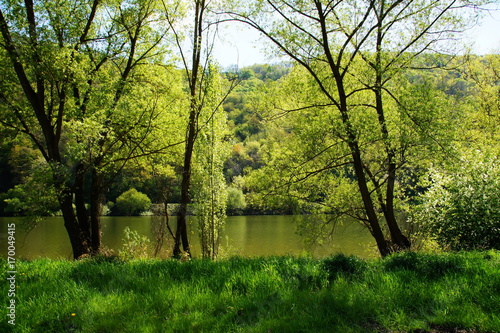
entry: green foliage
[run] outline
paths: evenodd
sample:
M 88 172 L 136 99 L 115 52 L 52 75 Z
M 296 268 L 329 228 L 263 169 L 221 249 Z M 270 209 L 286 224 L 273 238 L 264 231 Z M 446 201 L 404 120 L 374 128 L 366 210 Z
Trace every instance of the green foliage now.
M 262 146 L 260 142 L 247 140 L 245 143 L 238 143 L 234 145 L 230 155 L 225 161 L 224 166 L 224 172 L 226 180 L 229 183 L 233 182 L 235 177 L 242 176 L 253 170 L 256 170 L 264 166 L 262 159 Z
M 120 259 L 125 260 L 137 259 L 144 258 L 148 258 L 148 245 L 150 241 L 146 236 L 141 236 L 136 230 L 132 231 L 128 226 L 124 230 L 125 235 L 123 239 L 124 244 L 118 255 Z
M 400 188 L 399 173 L 403 166 L 420 159 L 414 148 L 440 141 L 434 130 L 444 124 L 431 116 L 431 124 L 422 123 L 414 114 L 425 110 L 440 111 L 439 94 L 419 93 L 416 98 L 402 94 L 403 87 L 400 81 L 419 56 L 439 48 L 442 41 L 453 36 L 453 32 L 467 24 L 466 11 L 459 11 L 453 6 L 442 6 L 427 0 L 409 3 L 395 3 L 377 2 L 361 5 L 357 2 L 315 2 L 271 0 L 251 3 L 229 13 L 234 19 L 245 22 L 259 30 L 282 53 L 294 60 L 303 71 L 292 71 L 269 109 L 275 110 L 275 118 L 287 117 L 285 127 L 292 136 L 277 141 L 288 146 L 285 155 L 278 151 L 276 161 L 268 170 L 283 174 L 277 182 L 267 182 L 275 189 L 296 199 L 353 217 L 364 223 L 376 239 L 380 253 L 385 256 L 395 249 L 405 249 L 411 245 L 398 223 L 395 213 L 401 208 L 405 190 Z M 349 175 L 358 189 L 358 204 L 347 207 L 327 198 L 336 184 L 335 175 Z M 390 232 L 390 242 L 384 235 L 383 228 Z M 422 141 L 420 132 L 431 140 Z M 316 184 L 321 184 L 319 191 L 312 190 Z
M 0 160 L 1 176 L 7 178 L 1 180 L 2 184 L 0 186 L 4 192 L 0 194 L 0 215 L 10 215 L 36 217 L 54 215 L 59 209 L 57 199 L 57 194 L 51 181 L 52 171 L 38 151 L 32 148 L 32 145 L 26 138 L 20 137 L 9 140 L 9 138 L 5 137 L 2 147 Z
M 474 249 L 500 249 L 500 243 L 500 178 L 499 157 L 485 155 L 479 151 L 463 157 L 458 167 L 447 172 L 432 171 L 431 175 L 432 183 L 429 189 L 421 197 L 422 203 L 415 208 L 413 220 L 422 226 L 426 235 L 436 240 L 442 247 L 456 251 Z
M 197 205 L 203 234 L 211 233 L 216 241 L 223 220 L 226 196 L 228 213 L 325 213 L 329 216 L 300 226 L 315 238 L 329 235 L 337 220 L 346 215 L 366 221 L 349 148 L 353 137 L 361 150 L 362 163 L 376 213 L 381 217 L 387 193 L 389 159 L 397 169 L 394 209 L 400 212 L 408 208 L 408 198 L 425 186 L 418 179 L 432 163 L 437 164 L 454 150 L 459 133 L 467 147 L 487 145 L 498 149 L 499 102 L 499 56 L 461 57 L 453 63 L 459 70 L 442 70 L 453 58 L 419 51 L 419 46 L 434 47 L 433 36 L 445 36 L 458 21 L 453 13 L 445 13 L 443 21 L 438 20 L 441 7 L 430 1 L 408 4 L 394 3 L 394 7 L 382 2 L 365 7 L 351 1 L 332 7 L 332 3 L 323 4 L 331 50 L 343 78 L 346 110 L 339 110 L 339 86 L 325 61 L 323 39 L 315 21 L 306 23 L 320 11 L 305 2 L 255 1 L 244 8 L 256 14 L 255 23 L 263 22 L 263 27 L 294 56 L 308 66 L 308 70 L 286 64 L 249 66 L 240 71 L 241 84 L 230 93 L 222 103 L 233 138 L 226 129 L 226 120 L 219 107 L 222 99 L 221 86 L 228 85 L 232 74 L 226 72 L 226 81 L 222 81 L 216 67 L 204 69 L 196 105 L 198 109 L 195 186 L 192 193 Z M 29 36 L 25 4 L 9 1 L 1 8 L 30 83 L 45 100 L 37 116 L 19 84 L 4 35 L 0 36 L 0 103 L 1 133 L 12 137 L 12 143 L 2 143 L 1 173 L 3 182 L 1 198 L 9 215 L 52 215 L 56 210 L 57 197 L 63 190 L 80 191 L 88 203 L 92 173 L 102 178 L 108 201 L 117 201 L 113 214 L 136 215 L 149 208 L 150 201 L 138 192 L 118 195 L 133 187 L 156 201 L 162 201 L 164 192 L 172 203 L 179 200 L 179 166 L 187 119 L 183 112 L 190 104 L 182 71 L 169 64 L 167 13 L 176 28 L 177 19 L 190 5 L 186 3 L 164 4 L 148 0 L 98 2 L 94 21 L 88 21 L 92 6 L 85 2 L 62 2 L 42 0 L 35 4 L 36 34 Z M 479 171 L 466 169 L 435 176 L 436 182 L 427 194 L 440 198 L 440 202 L 425 199 L 430 211 L 422 211 L 422 224 L 448 248 L 490 247 L 497 241 L 498 219 L 495 176 L 487 176 L 482 184 L 479 178 L 451 186 L 448 180 Z M 378 90 L 382 93 L 385 120 L 377 112 L 373 92 Z M 367 27 L 382 18 L 380 35 L 385 37 L 378 49 L 375 38 L 376 29 Z M 290 17 L 290 21 L 278 21 L 279 15 L 266 18 L 267 14 L 278 9 Z M 86 174 L 81 183 L 75 184 L 76 169 Z M 366 20 L 358 29 L 356 21 L 366 9 Z M 37 172 L 41 157 L 51 161 Z M 23 133 L 35 143 L 13 137 Z M 272 2 L 284 5 L 266 11 Z M 353 37 L 346 44 L 341 41 L 351 33 Z M 435 25 L 428 32 L 425 26 L 431 23 Z M 45 129 L 38 121 L 45 117 Z M 225 180 L 220 176 L 223 162 Z M 378 9 L 385 15 L 373 15 Z M 77 216 L 87 216 L 86 212 L 78 212 Z M 42 152 L 36 155 L 35 146 Z
M 221 81 L 218 70 L 215 66 L 210 66 L 205 81 L 204 101 L 201 113 L 198 120 L 203 125 L 197 136 L 195 147 L 196 156 L 193 168 L 194 172 L 192 190 L 194 194 L 195 212 L 197 216 L 203 258 L 217 259 L 220 240 L 220 234 L 225 224 L 227 195 L 225 182 L 223 174 L 223 166 L 228 146 L 224 140 L 227 133 L 226 115 L 219 106 L 221 98 Z
M 265 131 L 265 124 L 259 108 L 270 86 L 279 82 L 278 80 L 287 75 L 290 70 L 291 66 L 279 65 L 258 65 L 242 68 L 239 75 L 242 80 L 238 86 L 230 93 L 224 101 L 223 106 L 228 116 L 229 125 L 235 136 L 236 140 L 243 142 L 249 140 L 254 140 Z
M 242 190 L 234 187 L 228 187 L 227 190 L 227 213 L 230 215 L 242 215 L 244 210 L 247 206 L 245 196 Z
M 177 6 L 161 5 L 153 0 L 111 1 L 62 1 L 43 0 L 25 3 L 12 0 L 2 4 L 0 19 L 0 64 L 2 68 L 0 79 L 0 122 L 15 134 L 21 133 L 31 140 L 52 170 L 51 182 L 54 186 L 76 257 L 99 249 L 99 230 L 89 230 L 91 223 L 93 229 L 99 228 L 99 224 L 86 221 L 91 214 L 90 221 L 97 221 L 106 190 L 117 174 L 123 171 L 129 162 L 162 152 L 182 141 L 177 134 L 179 116 L 178 109 L 183 83 L 175 73 L 179 72 L 169 65 L 166 41 L 171 27 L 166 21 L 166 10 Z M 120 214 L 138 214 L 138 207 L 117 206 Z M 170 23 L 178 18 L 177 12 L 169 16 Z
M 57 198 L 57 192 L 54 187 L 52 181 L 52 173 L 50 168 L 44 162 L 38 161 L 33 165 L 29 166 L 30 174 L 23 176 L 21 182 L 0 196 L 5 203 L 4 213 L 11 215 L 20 216 L 38 217 L 43 216 L 53 216 L 59 209 L 59 204 Z
M 467 122 L 467 135 L 463 139 L 469 144 L 472 142 L 479 145 L 483 145 L 487 147 L 499 147 L 500 139 L 498 128 L 500 125 L 500 73 L 497 71 L 500 66 L 500 54 L 493 54 L 482 56 L 471 56 L 466 58 L 461 69 L 470 86 L 470 93 L 469 100 L 470 104 Z
M 146 194 L 139 192 L 136 189 L 132 188 L 127 191 L 123 193 L 116 199 L 116 203 L 112 207 L 114 215 L 123 215 L 128 216 L 139 215 L 144 212 L 148 210 L 151 206 L 151 201 Z
M 287 63 L 280 63 L 276 64 L 256 64 L 249 66 L 244 67 L 240 70 L 243 80 L 248 80 L 255 77 L 262 81 L 275 81 L 286 75 L 290 71 L 291 65 Z
M 125 262 L 114 260 L 53 261 L 44 259 L 17 263 L 17 276 L 16 311 L 24 315 L 16 318 L 16 332 L 61 332 L 70 331 L 83 333 L 104 332 L 250 332 L 402 332 L 443 331 L 496 332 L 500 330 L 500 296 L 497 291 L 500 286 L 500 253 L 493 251 L 486 253 L 476 252 L 433 256 L 407 253 L 396 256 L 410 262 L 417 262 L 423 270 L 427 262 L 457 261 L 461 263 L 460 269 L 446 269 L 439 278 L 431 279 L 413 270 L 389 263 L 396 258 L 365 262 L 338 256 L 338 267 L 333 261 L 307 258 L 279 257 L 246 259 L 237 257 L 219 261 L 197 260 L 182 262 L 171 260 L 133 260 Z M 348 261 L 347 267 L 364 266 L 363 272 L 354 279 L 340 269 Z M 0 260 L 0 278 L 5 281 L 8 269 L 6 260 Z M 329 271 L 342 272 L 334 278 L 330 277 L 324 265 L 328 262 Z M 6 293 L 0 297 L 1 302 L 8 301 Z M 0 314 L 5 315 L 5 306 Z

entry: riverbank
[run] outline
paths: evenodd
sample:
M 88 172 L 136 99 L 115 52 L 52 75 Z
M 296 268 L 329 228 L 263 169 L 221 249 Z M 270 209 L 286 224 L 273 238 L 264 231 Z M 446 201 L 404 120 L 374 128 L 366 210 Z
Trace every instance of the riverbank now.
M 115 259 L 111 260 L 54 261 L 45 259 L 16 262 L 15 285 L 15 298 L 8 297 L 10 270 L 6 260 L 0 260 L 1 275 L 2 304 L 10 304 L 10 299 L 15 299 L 15 331 L 8 322 L 7 307 L 2 305 L 0 331 L 5 332 L 246 332 L 500 332 L 500 252 L 483 252 L 436 255 L 408 253 L 383 259 L 366 261 L 356 257 L 339 255 L 325 259 L 316 259 L 300 257 L 233 258 L 216 262 L 197 260 L 182 262 L 170 260 L 145 260 L 124 262 Z

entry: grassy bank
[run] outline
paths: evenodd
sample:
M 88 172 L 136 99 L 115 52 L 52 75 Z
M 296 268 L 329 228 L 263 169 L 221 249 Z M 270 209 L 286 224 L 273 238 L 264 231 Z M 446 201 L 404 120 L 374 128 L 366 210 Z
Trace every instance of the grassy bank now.
M 353 257 L 338 256 L 326 259 L 279 257 L 248 259 L 234 258 L 218 262 L 195 260 L 188 262 L 149 260 L 127 262 L 86 260 L 77 262 L 42 260 L 16 263 L 16 324 L 14 332 L 267 332 L 500 332 L 500 252 L 432 255 L 409 253 L 369 262 Z M 7 263 L 1 260 L 2 304 L 8 304 Z M 2 306 L 0 330 L 4 332 L 12 331 L 12 326 L 7 323 L 6 306 Z

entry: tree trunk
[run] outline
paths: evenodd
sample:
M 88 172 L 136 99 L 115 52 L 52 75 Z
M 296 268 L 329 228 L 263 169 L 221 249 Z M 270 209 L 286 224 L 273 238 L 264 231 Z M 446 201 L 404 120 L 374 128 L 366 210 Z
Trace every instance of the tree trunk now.
M 396 179 L 395 173 L 396 167 L 395 163 L 389 163 L 388 170 L 388 176 L 386 192 L 386 201 L 384 213 L 386 220 L 391 236 L 391 240 L 396 248 L 393 250 L 404 250 L 410 248 L 411 244 L 407 237 L 403 234 L 398 224 L 395 216 L 394 207 L 394 197 L 395 177 Z
M 90 244 L 91 238 L 90 229 L 89 218 L 87 210 L 85 203 L 85 166 L 81 163 L 77 165 L 76 170 L 73 189 L 74 193 L 74 197 L 76 213 L 76 217 L 78 220 L 79 227 L 87 243 Z
M 179 258 L 181 254 L 180 247 L 180 243 L 182 242 L 184 252 L 191 258 L 191 254 L 188 239 L 186 218 L 187 212 L 187 207 L 190 200 L 191 175 L 192 157 L 197 134 L 197 126 L 199 111 L 197 102 L 199 85 L 199 79 L 198 75 L 200 67 L 201 57 L 203 26 L 203 17 L 205 9 L 205 0 L 195 0 L 195 10 L 193 38 L 193 44 L 191 73 L 186 69 L 189 85 L 190 99 L 190 111 L 185 150 L 182 176 L 180 208 L 178 214 L 176 236 L 174 240 L 173 257 Z
M 365 174 L 361 153 L 355 131 L 353 130 L 348 111 L 347 95 L 346 94 L 344 88 L 343 80 L 338 67 L 334 65 L 333 59 L 329 48 L 326 48 L 331 68 L 337 83 L 337 89 L 339 94 L 340 106 L 339 110 L 341 114 L 342 121 L 346 128 L 348 143 L 353 160 L 353 164 L 359 191 L 362 198 L 364 208 L 369 225 L 371 234 L 375 239 L 379 251 L 382 257 L 389 255 L 391 251 L 390 247 L 382 231 L 368 185 L 368 181 Z
M 180 248 L 182 242 L 183 251 L 191 258 L 191 254 L 188 240 L 187 231 L 186 214 L 187 216 L 187 205 L 184 205 L 181 203 L 178 216 L 177 217 L 177 224 L 176 235 L 174 243 L 173 253 L 173 257 L 178 259 L 182 257 L 182 252 Z
M 373 237 L 375 238 L 377 246 L 381 256 L 385 257 L 391 253 L 390 247 L 385 238 L 381 228 L 367 184 L 367 180 L 364 172 L 361 158 L 359 148 L 356 142 L 350 142 L 349 146 L 351 147 L 351 154 L 353 158 L 353 162 L 359 190 L 363 201 L 365 211 L 370 227 L 370 231 Z
M 187 207 L 190 200 L 191 172 L 192 157 L 196 135 L 196 117 L 197 115 L 194 102 L 192 102 L 188 127 L 188 131 L 187 140 L 185 148 L 183 170 L 182 174 L 180 206 L 177 219 L 177 223 L 176 236 L 174 240 L 173 255 L 174 258 L 180 258 L 181 254 L 180 246 L 182 242 L 184 252 L 191 258 L 191 253 L 188 239 L 186 218 L 187 214 Z
M 385 204 L 382 199 L 380 203 L 382 207 L 393 245 L 395 251 L 402 250 L 410 248 L 410 243 L 407 237 L 402 233 L 395 216 L 394 207 L 394 195 L 396 176 L 396 165 L 395 160 L 396 154 L 394 148 L 391 147 L 390 138 L 384 111 L 384 106 L 382 92 L 383 79 L 382 72 L 381 53 L 382 35 L 381 30 L 379 28 L 377 40 L 377 49 L 376 62 L 374 66 L 376 73 L 376 78 L 374 90 L 375 96 L 375 105 L 378 117 L 378 119 L 387 157 L 387 180 Z
M 97 171 L 93 168 L 92 175 L 91 187 L 90 196 L 90 229 L 91 243 L 90 243 L 92 254 L 99 254 L 101 249 L 101 226 L 100 219 L 102 211 L 103 191 L 104 191 L 103 184 L 103 179 L 102 175 L 99 175 Z
M 64 225 L 68 234 L 69 238 L 72 248 L 73 254 L 73 258 L 77 259 L 81 257 L 90 253 L 90 248 L 88 243 L 83 234 L 74 211 L 73 207 L 72 192 L 63 190 L 63 191 L 58 197 L 61 210 L 63 215 L 64 221 Z

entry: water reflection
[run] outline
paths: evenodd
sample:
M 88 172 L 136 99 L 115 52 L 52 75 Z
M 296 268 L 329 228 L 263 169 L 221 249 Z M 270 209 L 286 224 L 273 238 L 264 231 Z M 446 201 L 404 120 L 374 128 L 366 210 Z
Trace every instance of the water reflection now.
M 373 240 L 369 232 L 356 223 L 347 223 L 337 227 L 331 243 L 311 247 L 304 244 L 304 238 L 296 233 L 296 226 L 293 216 L 235 216 L 228 217 L 225 230 L 221 240 L 224 253 L 246 256 L 290 255 L 299 255 L 305 253 L 310 253 L 317 257 L 323 257 L 335 253 L 342 252 L 346 254 L 354 254 L 365 258 L 378 256 Z M 16 223 L 16 258 L 37 258 L 41 257 L 58 258 L 72 258 L 71 246 L 61 217 L 45 218 L 37 227 L 27 234 L 21 227 L 21 218 L 0 218 L 0 255 L 5 256 L 7 248 L 7 224 Z M 116 252 L 123 246 L 124 231 L 126 227 L 148 237 L 153 243 L 152 217 L 102 217 L 103 245 Z M 197 235 L 195 222 L 192 218 L 188 227 L 191 238 L 193 256 L 200 257 L 199 241 Z M 171 226 L 175 225 L 175 218 L 170 218 Z

